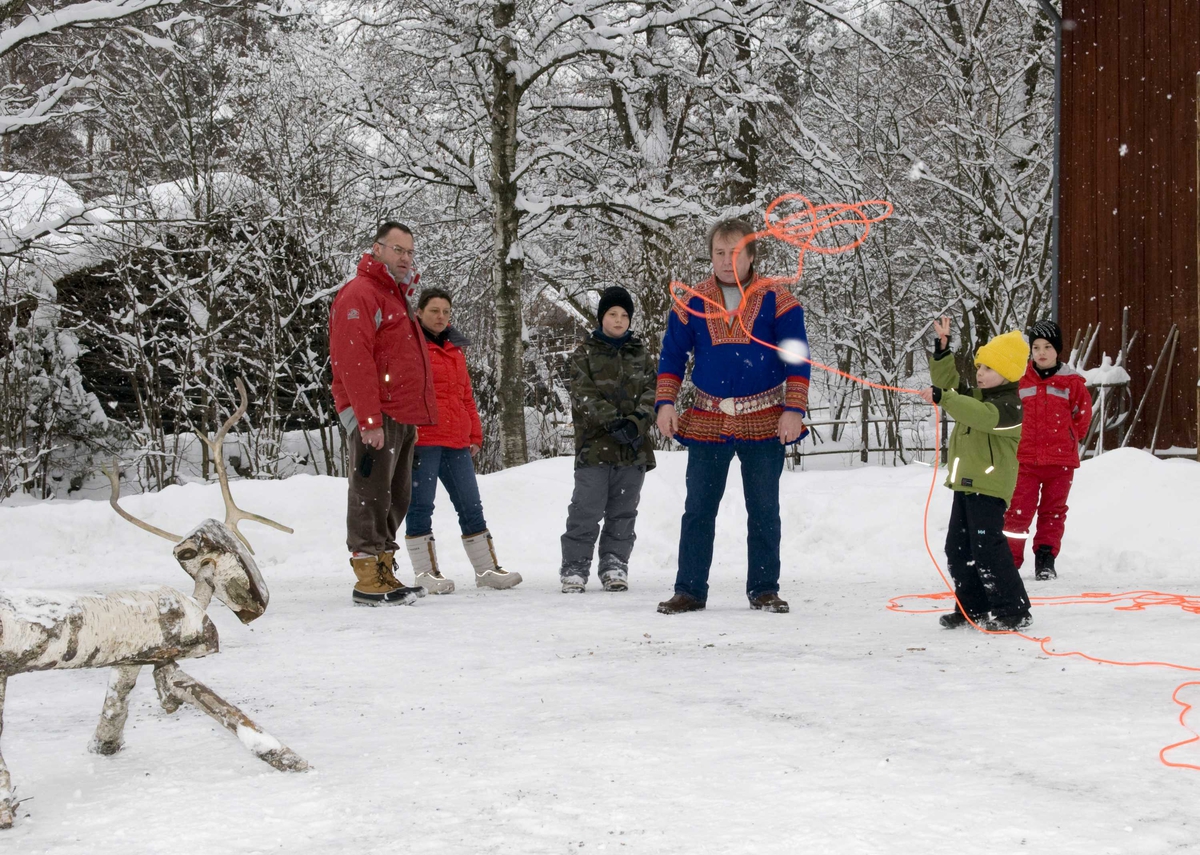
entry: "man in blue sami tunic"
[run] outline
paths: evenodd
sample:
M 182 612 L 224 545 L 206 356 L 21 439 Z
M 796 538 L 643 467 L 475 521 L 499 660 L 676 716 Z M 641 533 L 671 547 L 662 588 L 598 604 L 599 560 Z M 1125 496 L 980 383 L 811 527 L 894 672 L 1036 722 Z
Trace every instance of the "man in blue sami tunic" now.
M 751 608 L 778 613 L 788 612 L 788 604 L 779 597 L 780 541 L 779 479 L 784 465 L 785 447 L 805 436 L 810 366 L 806 359 L 782 359 L 777 344 L 790 354 L 808 355 L 803 309 L 784 284 L 760 278 L 754 270 L 755 240 L 737 247 L 755 231 L 745 221 L 733 219 L 720 222 L 708 234 L 714 275 L 695 287 L 685 310 L 677 304 L 669 317 L 659 362 L 656 400 L 657 424 L 663 436 L 672 436 L 688 448 L 685 512 L 682 520 L 675 595 L 658 606 L 659 613 L 672 614 L 705 609 L 714 542 L 716 517 L 734 454 L 739 458 L 748 520 L 748 568 L 746 589 Z M 691 378 L 697 390 L 693 405 L 680 416 L 675 407 L 689 358 L 695 358 Z M 741 317 L 718 318 L 720 305 Z

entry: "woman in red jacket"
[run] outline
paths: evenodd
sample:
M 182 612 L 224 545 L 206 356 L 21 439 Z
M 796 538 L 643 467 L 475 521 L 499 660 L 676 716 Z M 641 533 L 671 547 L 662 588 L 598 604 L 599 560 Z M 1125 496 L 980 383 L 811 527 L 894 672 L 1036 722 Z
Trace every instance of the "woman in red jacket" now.
M 441 289 L 426 289 L 419 300 L 417 316 L 423 330 L 430 359 L 438 409 L 438 423 L 419 429 L 415 452 L 411 501 L 406 518 L 406 544 L 418 584 L 433 594 L 453 593 L 454 583 L 440 574 L 431 526 L 437 483 L 440 478 L 457 512 L 464 546 L 475 572 L 476 586 L 503 589 L 513 587 L 523 581 L 519 573 L 505 571 L 498 563 L 484 517 L 472 459 L 482 447 L 482 429 L 462 348 L 470 342 L 450 326 L 451 296 Z
M 1092 401 L 1081 373 L 1059 361 L 1062 345 L 1062 335 L 1058 324 L 1049 319 L 1034 324 L 1029 331 L 1032 357 L 1018 388 L 1023 407 L 1022 434 L 1018 449 L 1018 480 L 1005 520 L 1005 530 L 1017 569 L 1023 564 L 1025 542 L 1035 514 L 1039 522 L 1033 540 L 1036 580 L 1046 580 L 1056 578 L 1055 559 L 1060 549 L 1067 511 L 1067 500 L 1075 471 L 1080 465 L 1078 446 L 1086 434 L 1092 415 Z

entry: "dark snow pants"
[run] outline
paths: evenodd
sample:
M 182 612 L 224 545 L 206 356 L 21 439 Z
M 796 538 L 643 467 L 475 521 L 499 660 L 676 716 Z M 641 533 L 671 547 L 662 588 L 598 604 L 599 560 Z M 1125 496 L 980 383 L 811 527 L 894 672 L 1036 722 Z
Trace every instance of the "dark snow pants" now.
M 1024 585 L 1014 564 L 1012 554 L 1004 533 L 1006 503 L 1002 499 L 981 494 L 955 491 L 946 545 L 948 567 L 955 584 L 957 596 L 964 612 L 975 619 L 990 611 L 998 618 L 1028 612 L 1030 604 Z
M 412 485 L 412 467 L 417 430 L 414 426 L 398 423 L 385 415 L 383 419 L 384 443 L 382 449 L 373 449 L 362 442 L 360 431 L 356 429 L 349 432 L 350 458 L 347 522 L 347 545 L 350 551 L 375 555 L 397 549 L 396 534 L 408 511 Z
M 575 483 L 565 531 L 561 538 L 562 560 L 564 567 L 570 564 L 572 573 L 587 579 L 595 545 L 598 535 L 600 556 L 613 555 L 626 564 L 629 560 L 636 538 L 634 527 L 646 469 L 639 466 L 596 465 L 576 468 Z M 604 523 L 602 531 L 600 524 L 602 518 Z

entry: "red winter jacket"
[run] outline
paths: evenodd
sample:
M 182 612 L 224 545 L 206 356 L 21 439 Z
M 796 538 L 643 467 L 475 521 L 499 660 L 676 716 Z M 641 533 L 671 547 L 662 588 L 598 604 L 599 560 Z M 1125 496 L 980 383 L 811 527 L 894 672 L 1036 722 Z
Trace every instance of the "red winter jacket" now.
M 361 429 L 382 426 L 382 414 L 400 423 L 421 426 L 434 424 L 438 417 L 433 377 L 421 327 L 410 310 L 408 302 L 385 266 L 367 252 L 359 263 L 356 276 L 338 291 L 330 311 L 330 349 L 333 374 L 332 390 L 338 414 L 351 407 Z
M 1019 384 L 1019 394 L 1023 407 L 1022 433 L 1017 454 L 1018 462 L 1039 465 L 1057 465 L 1075 468 L 1080 465 L 1078 447 L 1085 435 L 1092 417 L 1092 401 L 1083 377 L 1078 371 L 1061 363 L 1058 372 L 1043 380 L 1031 360 Z
M 477 411 L 464 353 L 461 347 L 467 341 L 451 328 L 447 328 L 444 343 L 440 344 L 426 336 L 426 343 L 433 372 L 439 418 L 436 425 L 420 430 L 417 446 L 438 446 L 455 449 L 467 448 L 471 445 L 482 446 L 483 439 L 481 421 Z

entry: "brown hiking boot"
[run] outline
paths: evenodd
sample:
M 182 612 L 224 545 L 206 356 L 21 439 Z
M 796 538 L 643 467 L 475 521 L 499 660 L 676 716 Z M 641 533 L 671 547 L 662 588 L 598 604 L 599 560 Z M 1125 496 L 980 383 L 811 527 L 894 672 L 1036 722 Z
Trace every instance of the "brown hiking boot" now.
M 681 593 L 675 593 L 669 600 L 659 603 L 657 611 L 662 614 L 676 614 L 703 610 L 707 607 L 705 603 L 689 595 Z
M 394 574 L 395 565 L 394 552 L 389 550 L 381 553 L 379 557 L 380 575 L 385 584 L 391 585 L 398 589 L 408 592 L 416 598 L 422 598 L 426 596 L 427 592 L 425 588 L 419 586 L 413 587 L 406 586 Z
M 370 606 L 399 605 L 410 604 L 418 598 L 410 593 L 411 589 L 392 585 L 384 580 L 380 572 L 381 565 L 379 555 L 351 556 L 350 562 L 358 581 L 353 588 L 352 599 L 355 605 Z
M 780 598 L 777 593 L 772 592 L 761 594 L 749 601 L 751 609 L 777 613 L 788 613 L 790 610 L 788 603 Z

